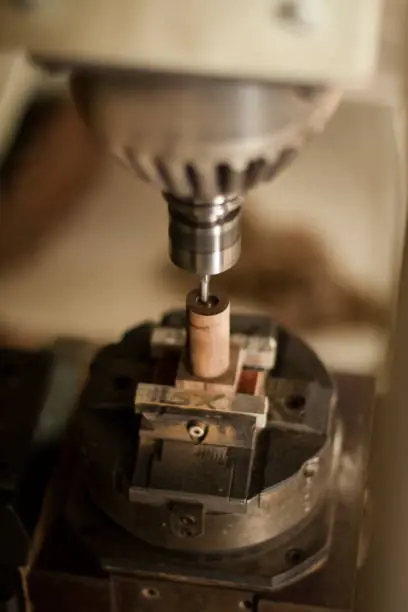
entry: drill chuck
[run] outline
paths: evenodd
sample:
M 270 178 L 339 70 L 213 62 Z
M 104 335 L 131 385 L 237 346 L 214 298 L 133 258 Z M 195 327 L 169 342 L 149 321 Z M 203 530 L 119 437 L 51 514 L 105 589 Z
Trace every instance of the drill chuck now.
M 132 70 L 82 67 L 72 74 L 72 89 L 79 111 L 98 139 L 126 166 L 142 179 L 155 185 L 165 195 L 169 210 L 170 258 L 176 266 L 203 276 L 221 273 L 234 265 L 240 255 L 240 214 L 241 196 L 257 185 L 270 180 L 290 163 L 311 136 L 322 129 L 338 105 L 339 93 L 330 87 L 318 86 L 305 88 L 295 84 L 269 83 L 178 74 L 159 74 Z
M 241 209 L 241 197 L 236 197 L 230 199 L 220 196 L 210 203 L 198 203 L 187 199 L 183 200 L 177 198 L 170 194 L 164 194 L 168 203 L 169 219 L 169 244 L 170 258 L 175 265 L 185 270 L 201 275 L 215 275 L 223 272 L 234 266 L 240 256 L 241 244 L 240 231 Z

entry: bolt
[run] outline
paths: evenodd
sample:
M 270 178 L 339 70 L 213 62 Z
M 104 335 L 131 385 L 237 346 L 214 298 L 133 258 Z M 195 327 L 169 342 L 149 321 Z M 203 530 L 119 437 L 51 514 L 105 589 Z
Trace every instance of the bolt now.
M 186 515 L 181 515 L 179 521 L 180 519 L 180 523 L 185 526 L 194 525 L 197 523 L 196 519 L 194 516 Z
M 286 407 L 290 410 L 295 411 L 300 411 L 304 408 L 306 403 L 306 399 L 303 395 L 299 394 L 292 394 L 285 398 L 284 402 Z
M 305 556 L 305 554 L 303 550 L 299 548 L 291 548 L 293 549 L 289 549 L 286 553 L 286 562 L 288 566 L 292 567 L 297 565 L 303 561 Z
M 153 587 L 146 587 L 141 590 L 141 594 L 143 598 L 148 599 L 158 599 L 160 596 L 160 592 L 157 588 Z
M 319 458 L 315 458 L 310 460 L 305 464 L 303 471 L 304 476 L 306 479 L 310 479 L 317 475 L 317 474 L 319 470 Z
M 205 438 L 208 429 L 206 425 L 196 421 L 190 422 L 187 426 L 187 430 L 193 442 L 201 442 Z

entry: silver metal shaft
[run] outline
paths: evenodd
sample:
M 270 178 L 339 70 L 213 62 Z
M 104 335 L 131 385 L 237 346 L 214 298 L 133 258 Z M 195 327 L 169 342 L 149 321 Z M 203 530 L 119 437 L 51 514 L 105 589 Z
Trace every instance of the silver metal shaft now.
M 210 275 L 205 275 L 201 277 L 200 282 L 200 298 L 203 303 L 207 303 L 209 298 L 209 289 Z
M 205 275 L 217 275 L 231 268 L 238 260 L 241 248 L 241 199 L 237 197 L 229 200 L 220 195 L 222 201 L 218 203 L 194 203 L 194 200 L 181 200 L 169 194 L 165 194 L 168 203 L 169 221 L 170 258 L 175 265 L 183 269 L 194 273 L 201 277 Z

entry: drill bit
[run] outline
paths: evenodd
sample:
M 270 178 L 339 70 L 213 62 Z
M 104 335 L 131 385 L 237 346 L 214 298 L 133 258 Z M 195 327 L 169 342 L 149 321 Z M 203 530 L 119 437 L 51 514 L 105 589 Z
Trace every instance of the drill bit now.
M 210 275 L 205 275 L 201 277 L 200 282 L 200 299 L 203 303 L 207 303 L 209 299 L 209 289 Z

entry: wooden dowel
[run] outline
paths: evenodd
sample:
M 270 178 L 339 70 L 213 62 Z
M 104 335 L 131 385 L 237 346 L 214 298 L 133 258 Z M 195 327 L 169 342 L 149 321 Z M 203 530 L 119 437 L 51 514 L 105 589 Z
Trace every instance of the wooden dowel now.
M 193 374 L 204 379 L 216 378 L 224 374 L 229 367 L 230 355 L 230 307 L 228 299 L 219 295 L 211 295 L 207 303 L 203 303 L 200 299 L 200 290 L 193 290 L 187 296 L 188 346 L 190 365 Z

